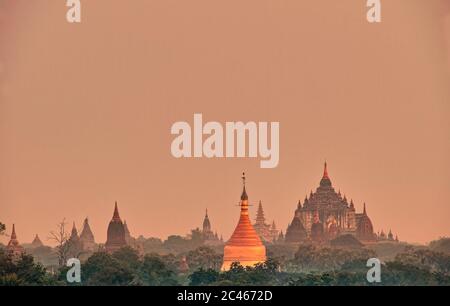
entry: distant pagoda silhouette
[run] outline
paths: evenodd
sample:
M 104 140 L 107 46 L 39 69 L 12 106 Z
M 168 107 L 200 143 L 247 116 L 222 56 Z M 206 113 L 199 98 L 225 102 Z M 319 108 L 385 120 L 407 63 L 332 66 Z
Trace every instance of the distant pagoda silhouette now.
M 118 207 L 115 201 L 115 205 L 113 217 L 109 224 L 107 232 L 107 240 L 105 244 L 106 251 L 109 253 L 112 253 L 127 245 L 126 241 L 126 237 L 125 228 L 123 223 L 119 215 Z
M 10 240 L 6 248 L 7 253 L 11 256 L 14 261 L 19 259 L 24 252 L 25 252 L 24 248 L 20 245 L 19 241 L 18 241 L 15 229 L 15 224 L 13 224 L 12 231 L 10 238 Z
M 245 173 L 243 173 L 243 189 L 240 204 L 240 219 L 231 237 L 227 242 L 224 248 L 224 260 L 221 270 L 228 270 L 233 262 L 238 262 L 244 266 L 252 266 L 258 263 L 266 261 L 266 250 L 259 236 L 252 225 L 249 216 L 248 205 L 248 197 L 245 184 Z
M 80 241 L 81 241 L 83 245 L 83 249 L 87 251 L 94 251 L 95 249 L 95 239 L 92 231 L 89 224 L 88 218 L 85 218 L 82 231 L 80 235 Z
M 34 239 L 31 244 L 31 248 L 36 248 L 44 246 L 38 235 L 39 234 L 36 234 Z

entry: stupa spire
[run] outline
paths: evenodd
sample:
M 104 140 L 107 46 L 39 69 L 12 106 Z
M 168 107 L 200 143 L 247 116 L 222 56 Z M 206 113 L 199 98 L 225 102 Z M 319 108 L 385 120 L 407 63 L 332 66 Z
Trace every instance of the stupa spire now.
M 115 203 L 115 206 L 112 220 L 117 221 L 121 221 L 120 215 L 119 214 L 117 200 Z
M 15 230 L 15 224 L 13 224 L 12 229 L 12 231 L 10 239 L 12 240 L 16 240 L 17 238 Z
M 363 208 L 363 214 L 366 215 L 367 215 L 366 210 L 366 204 L 364 201 Z
M 206 209 L 205 214 L 205 216 L 203 222 L 203 232 L 210 232 L 211 230 L 211 226 L 208 214 L 208 209 Z
M 329 179 L 327 168 L 327 163 L 325 160 L 324 167 L 323 178 L 325 179 Z
M 10 240 L 6 248 L 6 250 L 11 253 L 16 260 L 20 254 L 24 252 L 24 250 L 22 246 L 20 246 L 19 241 L 18 243 L 17 236 L 15 230 L 15 224 L 13 224 Z
M 243 190 L 241 195 L 241 199 L 242 201 L 247 200 L 248 200 L 248 194 L 247 196 L 245 185 L 246 181 L 245 172 L 243 172 L 242 176 L 243 186 Z
M 328 188 L 332 186 L 331 181 L 328 174 L 327 164 L 326 160 L 324 164 L 324 169 L 322 178 L 320 182 L 320 186 L 326 188 Z
M 78 234 L 78 232 L 74 221 L 73 224 L 73 225 L 70 238 L 72 240 L 77 240 L 79 239 Z
M 263 209 L 262 204 L 262 203 L 260 200 L 259 203 L 257 212 L 256 221 L 257 223 L 261 223 L 264 224 L 265 222 L 265 218 Z

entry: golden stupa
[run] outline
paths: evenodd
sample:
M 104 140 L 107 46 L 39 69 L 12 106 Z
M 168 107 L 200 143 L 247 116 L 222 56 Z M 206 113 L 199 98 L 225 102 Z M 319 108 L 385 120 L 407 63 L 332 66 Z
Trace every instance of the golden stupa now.
M 227 242 L 224 248 L 224 259 L 222 267 L 223 271 L 228 270 L 233 262 L 238 262 L 243 266 L 253 266 L 258 263 L 264 262 L 266 259 L 266 249 L 251 223 L 248 210 L 248 196 L 245 187 L 245 172 L 242 177 L 243 181 L 243 191 L 241 196 L 240 207 L 241 207 L 240 218 L 235 230 L 231 237 Z

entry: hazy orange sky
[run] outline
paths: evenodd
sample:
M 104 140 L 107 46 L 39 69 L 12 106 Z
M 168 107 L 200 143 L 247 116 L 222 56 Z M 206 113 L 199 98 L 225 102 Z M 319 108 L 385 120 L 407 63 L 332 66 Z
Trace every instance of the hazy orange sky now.
M 425 242 L 450 234 L 450 89 L 450 0 L 408 0 L 382 1 L 382 23 L 367 24 L 365 1 L 299 0 L 274 1 L 146 0 L 82 0 L 82 24 L 67 24 L 65 0 L 0 0 L 0 220 L 10 228 L 14 222 L 20 242 L 30 242 L 37 232 L 43 240 L 62 218 L 80 225 L 88 215 L 97 242 L 104 242 L 115 199 L 133 235 L 165 237 L 170 234 L 185 234 L 201 224 L 207 207 L 213 228 L 227 240 L 237 223 L 242 171 L 246 171 L 249 200 L 254 204 L 262 200 L 268 221 L 274 220 L 284 231 L 291 220 L 298 201 L 318 185 L 326 158 L 333 185 L 354 200 L 359 213 L 364 201 L 376 231 L 392 229 L 402 241 Z M 170 153 L 170 127 L 176 121 L 192 121 L 193 113 L 203 113 L 204 121 L 280 121 L 280 163 L 276 169 L 260 169 L 258 159 L 174 159 Z M 250 208 L 253 219 L 256 207 Z

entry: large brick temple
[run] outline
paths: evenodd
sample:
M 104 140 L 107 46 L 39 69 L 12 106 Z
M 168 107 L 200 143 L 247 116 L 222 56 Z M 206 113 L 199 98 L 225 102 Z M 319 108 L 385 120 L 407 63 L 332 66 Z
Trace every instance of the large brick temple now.
M 322 242 L 333 239 L 340 235 L 349 234 L 353 235 L 359 240 L 363 242 L 369 242 L 376 241 L 378 237 L 374 232 L 372 222 L 367 213 L 365 202 L 362 213 L 357 213 L 354 204 L 352 200 L 348 201 L 345 195 L 341 195 L 340 191 L 336 192 L 332 185 L 328 172 L 327 163 L 325 162 L 323 174 L 318 187 L 315 192 L 311 192 L 309 196 L 305 197 L 303 204 L 299 201 L 293 218 L 287 229 L 285 237 L 285 241 L 289 243 L 304 242 L 302 241 Z

